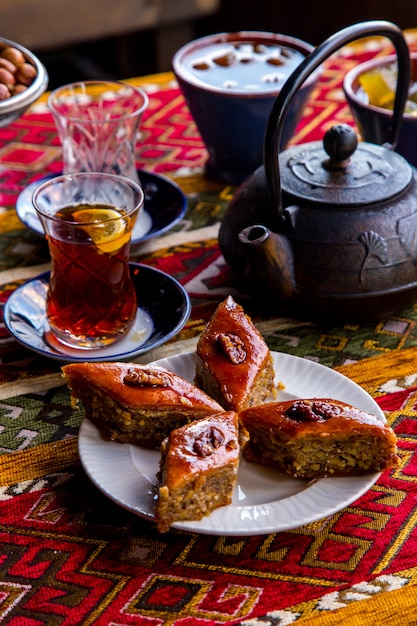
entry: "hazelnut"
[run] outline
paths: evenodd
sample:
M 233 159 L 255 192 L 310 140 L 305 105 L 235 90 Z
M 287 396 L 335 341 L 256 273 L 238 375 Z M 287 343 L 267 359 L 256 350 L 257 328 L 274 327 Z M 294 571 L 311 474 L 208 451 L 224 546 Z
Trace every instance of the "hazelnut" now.
M 0 68 L 0 83 L 7 85 L 9 89 L 13 86 L 16 82 L 15 76 L 10 72 L 4 68 Z
M 17 68 L 16 67 L 12 62 L 5 58 L 1 57 L 0 58 L 0 68 L 3 68 L 7 70 L 13 74 L 15 73 Z
M 7 59 L 13 63 L 16 67 L 20 65 L 25 62 L 25 58 L 23 54 L 19 49 L 12 47 L 7 47 L 1 52 L 0 56 Z
M 23 84 L 19 83 L 14 85 L 11 91 L 11 95 L 17 95 L 27 90 L 27 86 Z
M 23 53 L 18 49 L 12 46 L 8 46 L 3 48 L 0 47 L 0 100 L 4 100 L 12 96 L 17 95 L 25 91 L 33 82 L 37 75 L 36 67 L 27 61 Z
M 8 88 L 5 84 L 1 83 L 0 84 L 0 101 L 8 98 L 11 96 L 10 92 Z
M 16 82 L 20 83 L 24 85 L 29 86 L 33 81 L 36 76 L 37 72 L 35 67 L 29 63 L 26 62 L 17 67 L 15 75 Z

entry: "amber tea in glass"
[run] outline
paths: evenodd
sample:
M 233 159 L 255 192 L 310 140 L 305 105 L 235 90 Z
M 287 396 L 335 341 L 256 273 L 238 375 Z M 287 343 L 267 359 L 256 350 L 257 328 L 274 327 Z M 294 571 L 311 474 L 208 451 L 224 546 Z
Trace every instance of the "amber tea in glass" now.
M 33 202 L 44 228 L 48 243 L 52 266 L 46 304 L 46 312 L 49 325 L 54 336 L 63 343 L 72 347 L 90 349 L 109 345 L 125 334 L 134 321 L 137 310 L 136 292 L 132 281 L 128 264 L 132 229 L 143 202 L 143 194 L 139 186 L 128 178 L 104 173 L 79 173 L 50 179 L 34 191 Z

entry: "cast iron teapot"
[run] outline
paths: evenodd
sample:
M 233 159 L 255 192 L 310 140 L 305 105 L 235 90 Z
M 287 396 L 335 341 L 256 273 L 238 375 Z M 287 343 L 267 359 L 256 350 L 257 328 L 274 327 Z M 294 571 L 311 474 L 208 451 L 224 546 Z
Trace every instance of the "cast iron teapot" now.
M 350 26 L 338 32 L 316 48 L 298 67 L 284 85 L 274 104 L 267 126 L 264 143 L 264 164 L 242 183 L 228 207 L 219 231 L 219 244 L 226 262 L 236 271 L 246 288 L 263 305 L 309 316 L 372 319 L 394 314 L 417 299 L 417 205 L 416 170 L 395 151 L 408 92 L 411 70 L 408 46 L 401 30 L 394 24 L 384 21 L 368 21 Z M 281 131 L 291 99 L 304 80 L 340 47 L 366 36 L 387 36 L 395 48 L 399 67 L 390 143 L 382 146 L 360 141 L 349 125 L 337 125 L 329 130 L 321 141 L 293 146 L 279 154 Z

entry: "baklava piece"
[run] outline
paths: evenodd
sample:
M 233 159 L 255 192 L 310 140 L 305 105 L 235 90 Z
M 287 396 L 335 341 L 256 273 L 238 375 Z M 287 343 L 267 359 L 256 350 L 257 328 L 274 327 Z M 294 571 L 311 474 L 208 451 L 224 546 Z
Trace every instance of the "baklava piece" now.
M 196 352 L 196 365 L 195 384 L 222 405 L 224 409 L 237 411 L 250 406 L 261 404 L 268 396 L 276 397 L 276 388 L 274 382 L 274 366 L 272 356 L 266 342 L 242 307 L 230 296 L 219 305 L 203 331 L 198 341 Z
M 135 444 L 153 448 L 159 448 L 163 440 L 172 430 L 189 422 L 223 410 L 220 405 L 191 383 L 174 373 L 159 367 L 125 363 L 91 362 L 89 363 L 75 363 L 63 366 L 62 370 L 75 403 L 80 400 L 84 406 L 86 415 L 97 427 L 106 438 L 119 442 Z
M 217 508 L 230 504 L 237 478 L 239 459 L 239 436 L 238 418 L 236 412 L 222 412 L 184 426 L 171 432 L 168 438 L 162 443 L 159 479 L 160 483 L 157 503 L 155 509 L 155 517 L 159 532 L 166 532 L 174 522 L 199 520 L 208 515 Z
M 261 406 L 246 409 L 239 413 L 239 418 L 249 433 L 249 441 L 243 451 L 244 458 L 248 461 L 275 468 L 295 478 L 310 479 L 334 476 L 351 476 L 383 471 L 398 464 L 396 437 L 392 429 L 372 415 L 343 402 L 326 398 L 315 398 L 265 404 Z

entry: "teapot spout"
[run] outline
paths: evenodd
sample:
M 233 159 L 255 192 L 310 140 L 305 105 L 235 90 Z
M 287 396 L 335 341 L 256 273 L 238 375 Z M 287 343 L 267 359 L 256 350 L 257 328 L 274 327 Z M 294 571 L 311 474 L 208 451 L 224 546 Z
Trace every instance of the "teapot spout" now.
M 252 225 L 240 231 L 238 235 L 239 241 L 245 245 L 247 252 L 242 270 L 244 278 L 249 284 L 251 291 L 260 295 L 263 299 L 280 301 L 284 302 L 292 298 L 296 290 L 293 253 L 291 245 L 285 236 L 271 232 L 265 225 Z

